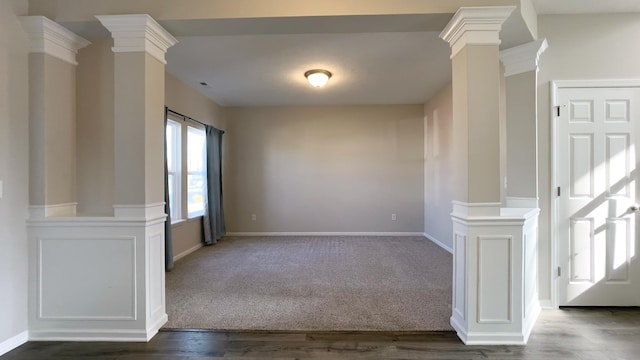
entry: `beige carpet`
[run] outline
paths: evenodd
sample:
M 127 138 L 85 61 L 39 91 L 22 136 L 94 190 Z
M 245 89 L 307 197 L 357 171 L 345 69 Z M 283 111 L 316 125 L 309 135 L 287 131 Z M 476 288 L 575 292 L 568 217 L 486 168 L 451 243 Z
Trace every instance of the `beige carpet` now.
M 450 254 L 425 238 L 418 237 L 228 237 L 213 246 L 205 247 L 177 262 L 174 269 L 166 277 L 166 298 L 169 321 L 165 328 L 191 328 L 236 330 L 375 331 L 425 331 L 452 330 L 449 324 L 450 315 L 452 258 Z

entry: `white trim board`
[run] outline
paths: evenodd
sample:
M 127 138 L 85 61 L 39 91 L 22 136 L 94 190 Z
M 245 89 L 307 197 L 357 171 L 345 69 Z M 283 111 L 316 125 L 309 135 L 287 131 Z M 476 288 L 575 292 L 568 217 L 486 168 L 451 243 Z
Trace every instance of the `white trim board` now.
M 24 331 L 0 343 L 0 356 L 1 356 L 26 343 L 29 339 L 29 335 L 28 331 Z
M 30 341 L 75 341 L 82 342 L 87 341 L 91 342 L 95 341 L 108 342 L 148 342 L 158 331 L 153 329 L 148 332 L 144 330 L 132 329 L 96 329 L 88 328 L 86 329 L 56 329 L 36 330 L 30 332 Z
M 434 237 L 425 232 L 423 235 L 426 238 L 437 245 L 451 254 L 453 254 L 453 249 L 445 244 L 438 240 Z
M 425 235 L 420 232 L 229 232 L 224 236 L 419 236 L 421 237 Z
M 187 256 L 203 247 L 205 245 L 202 243 L 200 243 L 178 254 L 173 257 L 173 261 L 175 262 Z

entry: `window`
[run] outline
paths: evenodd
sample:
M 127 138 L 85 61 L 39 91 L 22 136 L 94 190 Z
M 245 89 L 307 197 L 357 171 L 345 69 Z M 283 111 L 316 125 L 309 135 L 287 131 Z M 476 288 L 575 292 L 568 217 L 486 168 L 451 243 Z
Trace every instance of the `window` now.
M 181 180 L 182 176 L 181 157 L 181 124 L 168 119 L 166 129 L 167 153 L 168 183 L 170 210 L 170 215 L 173 223 L 182 219 L 181 206 Z
M 187 182 L 188 214 L 189 218 L 204 215 L 204 195 L 205 175 L 205 131 L 188 125 L 187 140 L 188 147 L 187 150 Z
M 182 120 L 177 121 L 168 119 L 166 132 L 167 140 L 167 159 L 169 192 L 170 212 L 172 223 L 204 215 L 206 172 L 206 138 L 204 128 L 197 125 L 188 123 Z

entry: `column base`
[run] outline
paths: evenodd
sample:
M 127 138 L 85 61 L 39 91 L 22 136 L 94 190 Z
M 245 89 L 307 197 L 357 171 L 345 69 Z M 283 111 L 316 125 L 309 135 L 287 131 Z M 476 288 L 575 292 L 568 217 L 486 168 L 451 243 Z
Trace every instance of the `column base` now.
M 167 321 L 165 301 L 164 243 L 164 219 L 163 204 L 151 204 L 127 209 L 127 216 L 113 217 L 57 217 L 31 218 L 28 223 L 30 262 L 29 283 L 29 340 L 99 341 L 149 341 Z
M 500 208 L 499 204 L 467 204 L 460 202 L 454 202 L 453 222 L 454 246 L 453 296 L 451 324 L 465 344 L 526 344 L 540 311 L 537 288 L 537 226 L 539 209 L 513 208 Z
M 465 326 L 464 320 L 458 319 L 453 316 L 450 319 L 450 323 L 459 337 L 465 345 L 526 345 L 534 326 L 541 311 L 541 306 L 533 306 L 531 315 L 528 318 L 522 329 L 522 332 L 507 332 L 473 331 L 469 332 Z

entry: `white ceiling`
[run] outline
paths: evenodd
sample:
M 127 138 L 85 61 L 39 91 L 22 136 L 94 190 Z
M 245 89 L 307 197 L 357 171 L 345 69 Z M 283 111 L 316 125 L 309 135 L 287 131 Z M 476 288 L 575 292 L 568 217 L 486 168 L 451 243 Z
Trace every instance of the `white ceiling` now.
M 448 44 L 439 39 L 437 32 L 389 33 L 305 34 L 247 35 L 195 37 L 181 37 L 178 44 L 167 52 L 167 70 L 174 75 L 197 89 L 221 105 L 230 106 L 247 106 L 383 104 L 414 104 L 423 103 L 450 81 L 451 73 Z M 314 88 L 309 85 L 303 75 L 305 71 L 317 68 L 326 69 L 334 74 L 325 88 Z M 209 86 L 201 86 L 199 82 L 207 82 Z
M 448 45 L 437 36 L 453 14 L 434 15 L 416 15 L 278 18 L 170 21 L 160 23 L 180 40 L 167 54 L 167 70 L 177 77 L 223 106 L 282 106 L 307 105 L 398 104 L 422 104 L 450 81 L 451 71 Z M 640 0 L 532 0 L 539 14 L 595 13 L 640 11 Z M 332 72 L 333 76 L 326 87 L 317 90 L 308 85 L 303 75 L 305 71 L 314 68 L 323 68 Z M 84 33 L 91 33 L 91 28 L 84 28 Z
M 422 104 L 450 81 L 451 69 L 448 44 L 437 36 L 453 14 L 434 15 L 415 15 L 284 18 L 209 20 L 183 22 L 179 21 L 162 22 L 162 25 L 178 38 L 179 42 L 167 52 L 167 70 L 221 105 L 230 106 L 350 105 L 357 104 Z M 313 88 L 305 81 L 304 72 L 316 68 L 328 69 L 333 75 L 325 88 Z

